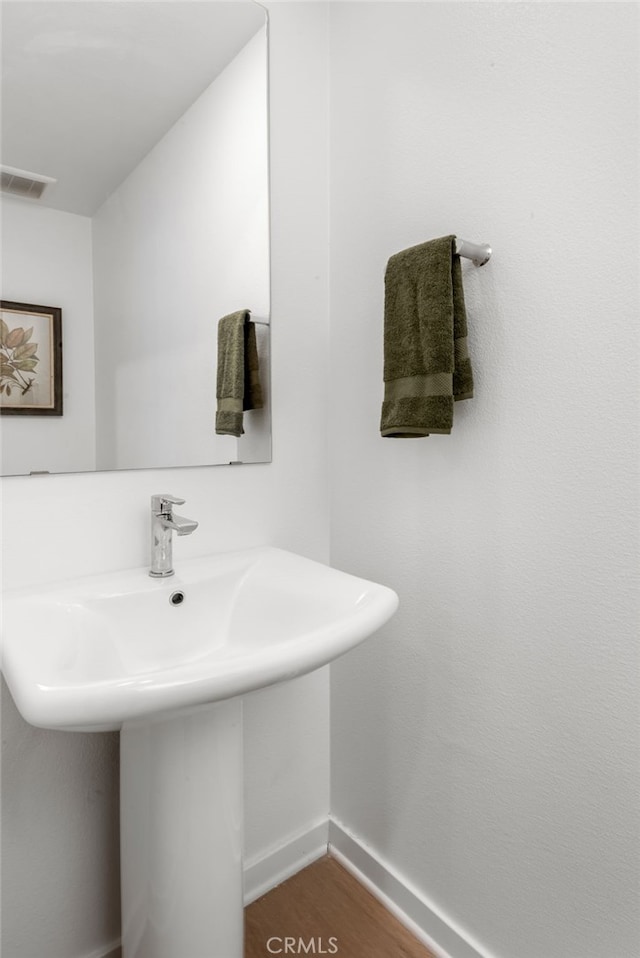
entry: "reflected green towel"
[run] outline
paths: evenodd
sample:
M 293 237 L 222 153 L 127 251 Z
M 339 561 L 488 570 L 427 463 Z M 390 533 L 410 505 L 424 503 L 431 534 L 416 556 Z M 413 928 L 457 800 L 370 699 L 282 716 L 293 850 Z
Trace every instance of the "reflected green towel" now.
M 451 433 L 454 402 L 473 396 L 473 376 L 467 349 L 467 327 L 460 260 L 455 253 L 455 236 L 445 236 L 405 250 L 390 257 L 385 274 L 384 368 L 385 389 L 380 430 L 383 437 L 405 438 L 427 436 L 432 433 Z
M 250 320 L 250 310 L 241 310 L 221 318 L 218 324 L 217 388 L 216 433 L 239 437 L 244 433 L 243 424 L 243 410 L 263 408 L 263 398 L 260 380 L 255 326 Z

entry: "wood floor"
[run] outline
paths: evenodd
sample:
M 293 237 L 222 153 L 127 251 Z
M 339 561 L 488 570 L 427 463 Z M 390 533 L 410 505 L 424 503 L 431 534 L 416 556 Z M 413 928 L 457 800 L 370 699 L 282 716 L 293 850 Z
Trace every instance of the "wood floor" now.
M 337 958 L 434 958 L 433 954 L 419 942 L 358 882 L 333 858 L 325 856 L 247 907 L 245 911 L 245 958 L 268 958 L 301 955 L 333 955 Z

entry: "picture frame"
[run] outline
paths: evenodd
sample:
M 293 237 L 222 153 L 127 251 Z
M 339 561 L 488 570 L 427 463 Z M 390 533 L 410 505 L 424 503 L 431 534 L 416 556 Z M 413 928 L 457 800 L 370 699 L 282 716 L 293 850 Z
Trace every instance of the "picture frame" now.
M 63 416 L 62 351 L 62 308 L 0 300 L 0 415 Z

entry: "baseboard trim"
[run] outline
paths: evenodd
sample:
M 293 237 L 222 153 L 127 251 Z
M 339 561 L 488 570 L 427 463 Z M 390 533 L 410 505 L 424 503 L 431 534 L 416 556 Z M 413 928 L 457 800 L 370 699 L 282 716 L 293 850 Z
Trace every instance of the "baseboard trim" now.
M 327 854 L 329 822 L 324 819 L 288 840 L 285 844 L 273 849 L 266 853 L 247 860 L 244 867 L 244 900 L 246 905 L 258 898 L 319 858 Z M 100 949 L 94 951 L 82 958 L 122 958 L 121 941 L 114 941 Z
M 244 869 L 244 903 L 249 904 L 329 852 L 334 857 L 422 942 L 439 958 L 496 958 L 459 928 L 456 923 L 422 895 L 378 855 L 363 845 L 344 825 L 333 819 L 325 819 L 289 839 L 285 844 L 246 861 Z M 122 958 L 121 943 L 117 941 L 84 957 L 86 958 Z
M 91 952 L 91 954 L 85 956 L 85 958 L 122 958 L 121 941 L 117 940 L 97 950 Z
M 283 845 L 245 862 L 244 871 L 244 900 L 246 906 L 327 853 L 329 824 L 326 818 L 290 839 Z
M 389 911 L 439 958 L 494 958 L 431 902 L 427 900 L 388 864 L 366 847 L 340 823 L 330 819 L 329 828 L 329 853 L 359 880 Z

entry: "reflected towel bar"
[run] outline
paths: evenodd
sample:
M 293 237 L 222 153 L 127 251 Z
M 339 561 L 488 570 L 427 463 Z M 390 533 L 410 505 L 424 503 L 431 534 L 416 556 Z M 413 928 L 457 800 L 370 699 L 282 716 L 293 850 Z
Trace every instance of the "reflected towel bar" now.
M 475 244 L 455 237 L 455 246 L 456 254 L 464 258 L 471 259 L 474 264 L 479 267 L 484 265 L 489 261 L 492 252 L 491 247 L 487 244 Z

